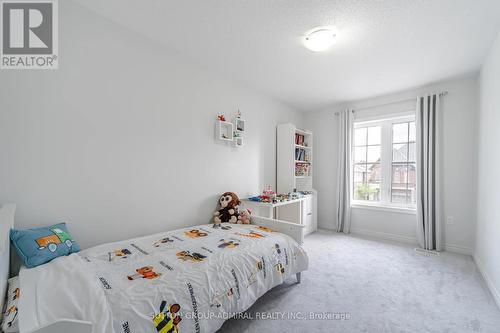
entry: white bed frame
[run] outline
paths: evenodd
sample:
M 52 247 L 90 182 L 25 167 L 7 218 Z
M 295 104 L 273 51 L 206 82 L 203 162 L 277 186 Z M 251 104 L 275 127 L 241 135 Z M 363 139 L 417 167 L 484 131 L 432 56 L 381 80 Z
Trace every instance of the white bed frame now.
M 3 315 L 5 297 L 7 290 L 7 281 L 9 277 L 10 255 L 10 238 L 9 233 L 14 224 L 14 217 L 16 206 L 13 204 L 7 204 L 0 207 L 0 236 L 1 234 L 0 243 L 0 323 Z
M 16 206 L 13 204 L 5 204 L 0 209 L 0 302 L 0 312 L 3 311 L 4 300 L 7 287 L 7 281 L 9 276 L 10 248 L 9 230 L 14 227 L 14 217 Z M 303 241 L 303 231 L 304 225 L 257 216 L 253 216 L 251 220 L 254 225 L 267 227 L 281 233 L 286 234 L 302 245 Z M 88 322 L 68 319 L 61 319 L 57 321 L 32 332 L 22 332 L 25 333 L 92 333 L 92 323 Z M 298 283 L 300 283 L 301 273 L 296 273 Z

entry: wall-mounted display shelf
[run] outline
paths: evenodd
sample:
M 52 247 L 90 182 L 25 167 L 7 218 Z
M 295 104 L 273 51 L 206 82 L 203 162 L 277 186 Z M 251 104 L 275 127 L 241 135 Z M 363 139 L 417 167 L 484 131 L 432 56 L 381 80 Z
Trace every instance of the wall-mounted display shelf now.
M 243 146 L 243 137 L 234 137 L 234 145 L 237 147 Z
M 244 133 L 245 131 L 245 120 L 244 120 L 240 118 L 235 118 L 233 119 L 234 131 L 240 133 Z
M 244 142 L 244 136 L 246 128 L 245 124 L 245 120 L 240 118 L 236 117 L 231 122 L 219 120 L 216 121 L 215 132 L 215 138 L 218 140 L 228 142 L 232 142 L 235 147 L 239 147 L 243 146 Z
M 245 120 L 237 117 L 233 119 L 232 124 L 233 122 L 234 136 L 234 144 L 237 148 L 243 146 L 245 129 Z
M 224 141 L 233 141 L 234 139 L 233 127 L 233 123 L 230 122 L 217 120 L 216 123 L 215 131 L 215 135 L 216 139 Z

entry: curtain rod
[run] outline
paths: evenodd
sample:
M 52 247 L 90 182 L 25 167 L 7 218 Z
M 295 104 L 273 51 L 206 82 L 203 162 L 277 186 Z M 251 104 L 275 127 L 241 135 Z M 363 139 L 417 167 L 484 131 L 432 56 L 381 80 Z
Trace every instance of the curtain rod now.
M 412 100 L 416 99 L 418 97 L 413 97 L 415 98 L 410 98 L 402 99 L 384 103 L 379 104 L 365 107 L 357 109 L 351 111 L 353 112 L 368 109 L 384 106 L 394 104 Z M 439 93 L 440 98 L 441 97 L 446 96 L 448 93 L 448 91 L 443 91 Z M 340 112 L 336 112 L 333 114 L 338 115 L 340 114 Z

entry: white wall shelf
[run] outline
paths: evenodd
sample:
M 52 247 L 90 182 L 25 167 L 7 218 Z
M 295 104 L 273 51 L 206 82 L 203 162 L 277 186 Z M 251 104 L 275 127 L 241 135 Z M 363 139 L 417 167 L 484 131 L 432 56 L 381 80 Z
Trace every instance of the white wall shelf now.
M 236 147 L 240 147 L 243 146 L 243 137 L 235 137 L 234 140 L 234 144 Z
M 217 120 L 216 122 L 215 135 L 216 139 L 223 141 L 232 141 L 234 140 L 233 127 L 233 123 L 224 121 Z
M 215 124 L 215 136 L 216 140 L 227 142 L 232 142 L 234 147 L 239 147 L 243 146 L 244 142 L 244 135 L 246 128 L 246 124 L 244 119 L 238 118 L 234 118 L 231 122 L 225 121 L 217 120 Z
M 234 145 L 235 147 L 239 147 L 243 146 L 244 142 L 244 135 L 246 128 L 246 124 L 244 119 L 236 117 L 232 121 L 234 133 Z
M 245 120 L 240 118 L 234 118 L 233 120 L 234 130 L 235 132 L 240 133 L 244 133 L 245 131 Z

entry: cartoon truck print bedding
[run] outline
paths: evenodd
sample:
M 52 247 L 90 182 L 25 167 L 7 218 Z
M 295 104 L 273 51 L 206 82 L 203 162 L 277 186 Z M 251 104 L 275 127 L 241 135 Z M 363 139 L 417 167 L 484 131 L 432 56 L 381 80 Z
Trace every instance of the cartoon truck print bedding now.
M 215 229 L 206 224 L 127 241 L 104 245 L 81 251 L 77 256 L 82 262 L 88 274 L 94 279 L 96 288 L 100 288 L 105 295 L 110 315 L 108 325 L 103 318 L 104 332 L 142 333 L 147 332 L 215 332 L 231 314 L 245 311 L 261 296 L 275 286 L 280 284 L 291 275 L 307 269 L 308 259 L 302 248 L 288 236 L 269 229 L 250 225 L 239 225 L 223 223 L 221 228 Z M 110 260 L 110 254 L 118 253 L 117 260 Z M 64 242 L 66 238 L 57 236 L 60 244 Z

